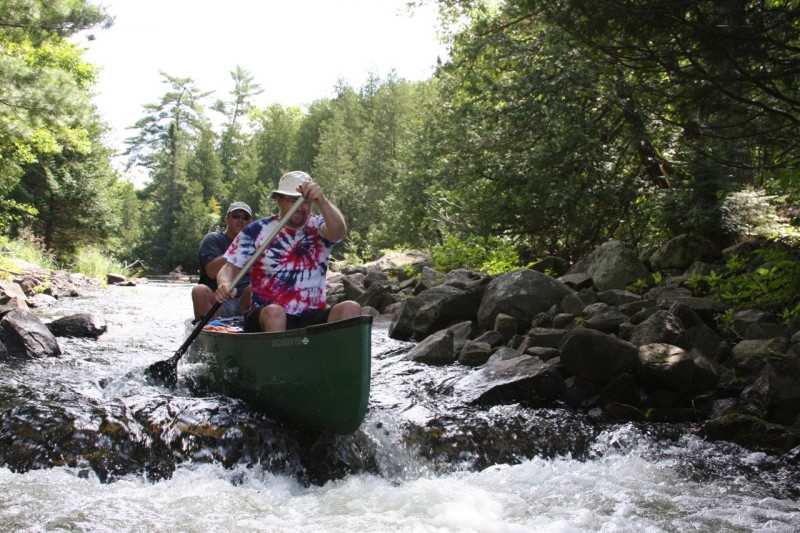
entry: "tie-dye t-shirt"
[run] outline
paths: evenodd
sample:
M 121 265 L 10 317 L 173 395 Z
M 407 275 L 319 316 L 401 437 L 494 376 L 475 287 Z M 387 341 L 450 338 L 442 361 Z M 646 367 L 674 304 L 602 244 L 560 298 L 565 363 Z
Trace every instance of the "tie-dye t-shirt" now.
M 319 229 L 325 221 L 321 215 L 311 214 L 306 225 L 298 230 L 283 227 L 259 259 L 253 264 L 250 274 L 252 293 L 252 306 L 261 306 L 278 303 L 287 313 L 296 315 L 326 307 L 326 275 L 328 267 L 328 259 L 334 243 L 322 237 Z M 274 215 L 253 222 L 238 234 L 225 254 L 225 260 L 242 269 L 257 249 L 274 230 L 280 219 Z

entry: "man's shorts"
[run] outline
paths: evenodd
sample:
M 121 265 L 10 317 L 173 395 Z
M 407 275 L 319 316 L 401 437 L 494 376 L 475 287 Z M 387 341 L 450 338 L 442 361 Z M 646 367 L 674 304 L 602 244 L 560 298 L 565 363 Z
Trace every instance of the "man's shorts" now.
M 327 308 L 312 311 L 299 315 L 286 314 L 287 324 L 287 330 L 297 329 L 320 324 L 327 322 L 332 307 L 325 307 Z M 259 318 L 260 312 L 263 307 L 258 307 L 249 311 L 245 314 L 244 325 L 244 332 L 260 332 Z
M 240 316 L 241 314 L 239 307 L 240 307 L 241 296 L 238 296 L 227 301 L 221 305 L 219 317 L 225 318 L 229 317 Z

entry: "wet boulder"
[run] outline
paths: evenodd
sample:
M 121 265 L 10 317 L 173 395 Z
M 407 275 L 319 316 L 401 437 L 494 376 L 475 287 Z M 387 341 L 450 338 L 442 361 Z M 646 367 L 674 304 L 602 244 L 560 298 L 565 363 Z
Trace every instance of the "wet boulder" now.
M 61 350 L 55 337 L 41 320 L 26 311 L 16 310 L 5 315 L 0 323 L 5 339 L 7 355 L 30 359 L 61 355 Z
M 454 325 L 446 329 L 438 331 L 414 346 L 409 352 L 404 359 L 435 366 L 449 365 L 455 362 L 458 354 L 463 348 L 471 332 L 471 322 L 465 321 Z
M 47 324 L 48 329 L 57 337 L 76 337 L 97 339 L 101 335 L 107 331 L 107 323 L 103 318 L 87 313 L 81 313 L 79 314 L 63 317 L 53 321 Z
M 454 345 L 453 332 L 448 330 L 441 330 L 429 336 L 414 346 L 403 359 L 430 365 L 441 366 L 452 364 L 456 359 Z
M 57 301 L 57 299 L 47 294 L 41 293 L 37 293 L 27 299 L 28 307 L 33 308 L 41 308 L 48 307 L 55 304 Z
M 516 358 L 489 362 L 474 372 L 462 378 L 454 384 L 454 392 L 460 395 L 470 404 L 491 405 L 518 403 L 528 406 L 542 406 L 562 398 L 566 390 L 565 382 L 556 368 L 543 362 L 537 358 L 526 355 L 520 355 Z
M 722 440 L 736 443 L 748 449 L 759 450 L 774 454 L 781 454 L 786 453 L 800 445 L 800 429 L 767 422 L 760 418 L 752 415 L 731 413 L 727 415 L 707 421 L 701 426 L 699 433 L 701 437 L 713 441 Z
M 466 366 L 475 367 L 482 365 L 487 362 L 492 353 L 492 348 L 490 344 L 485 342 L 467 341 L 464 345 L 458 356 L 458 362 Z

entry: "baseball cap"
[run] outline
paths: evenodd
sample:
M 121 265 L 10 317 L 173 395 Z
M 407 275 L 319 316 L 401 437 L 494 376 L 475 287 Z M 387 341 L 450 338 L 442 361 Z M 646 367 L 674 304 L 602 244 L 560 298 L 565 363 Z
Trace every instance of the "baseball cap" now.
M 232 212 L 238 210 L 242 210 L 249 214 L 252 217 L 253 214 L 251 209 L 246 203 L 242 202 L 234 202 L 229 205 L 226 214 L 226 216 Z

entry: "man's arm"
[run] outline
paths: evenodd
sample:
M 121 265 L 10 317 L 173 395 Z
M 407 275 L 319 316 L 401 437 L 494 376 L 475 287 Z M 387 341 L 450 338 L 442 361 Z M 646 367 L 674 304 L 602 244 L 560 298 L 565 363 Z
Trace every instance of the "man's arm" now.
M 202 265 L 204 274 L 211 280 L 215 280 L 219 271 L 226 262 L 223 256 L 228 247 L 228 240 L 222 235 L 218 233 L 209 233 L 201 242 L 199 252 L 201 260 L 206 262 Z
M 217 274 L 217 290 L 215 291 L 215 295 L 218 302 L 222 303 L 236 296 L 236 288 L 232 286 L 233 280 L 242 269 L 226 261 L 225 263 L 219 270 Z
M 322 236 L 329 241 L 334 242 L 338 242 L 342 240 L 346 233 L 346 223 L 341 211 L 326 198 L 322 190 L 317 183 L 311 182 L 307 182 L 300 186 L 299 191 L 305 198 L 315 204 L 319 210 L 324 220 L 324 224 L 321 229 Z
M 326 199 L 324 202 L 318 202 L 317 206 L 325 222 L 321 229 L 322 236 L 329 241 L 334 242 L 338 242 L 342 240 L 346 233 L 346 223 L 342 214 L 338 208 Z
M 212 279 L 216 279 L 218 276 L 220 270 L 227 262 L 224 257 L 224 249 L 221 254 L 213 259 L 206 263 L 205 270 L 207 275 Z

